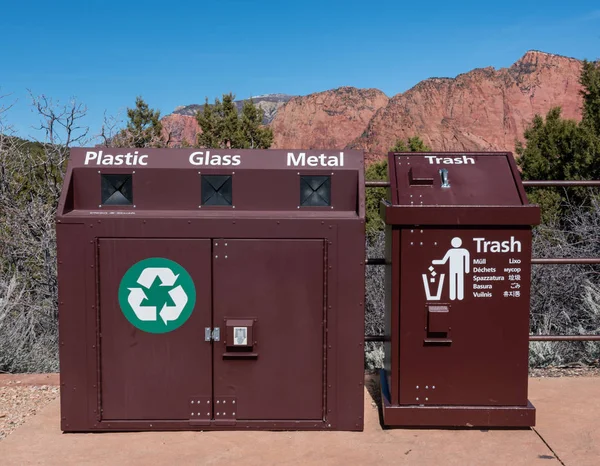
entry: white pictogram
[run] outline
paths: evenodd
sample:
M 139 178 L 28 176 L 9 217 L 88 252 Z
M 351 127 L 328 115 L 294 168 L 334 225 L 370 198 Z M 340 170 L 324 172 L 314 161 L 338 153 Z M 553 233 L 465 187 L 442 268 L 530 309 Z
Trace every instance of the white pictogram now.
M 470 254 L 467 249 L 461 248 L 462 242 L 461 238 L 456 237 L 451 240 L 452 248 L 448 250 L 443 258 L 439 260 L 433 260 L 429 269 L 432 276 L 428 281 L 427 273 L 422 275 L 426 296 L 428 301 L 440 301 L 442 292 L 445 274 L 440 274 L 436 292 L 432 294 L 431 285 L 435 283 L 435 277 L 436 273 L 432 265 L 443 265 L 449 262 L 449 294 L 450 300 L 464 300 L 464 275 L 470 273 Z
M 175 306 L 169 306 L 165 303 L 159 313 L 160 317 L 166 326 L 167 322 L 177 320 L 188 302 L 188 297 L 182 286 L 179 285 L 168 291 L 168 292 Z M 130 292 L 128 298 L 128 302 L 138 319 L 142 321 L 157 321 L 157 310 L 156 306 L 142 306 L 141 303 L 148 298 L 142 288 L 128 288 Z M 161 286 L 174 286 L 179 275 L 175 275 L 171 269 L 159 267 L 148 267 L 143 270 L 138 278 L 137 283 L 148 289 L 151 287 L 157 277 L 161 280 Z

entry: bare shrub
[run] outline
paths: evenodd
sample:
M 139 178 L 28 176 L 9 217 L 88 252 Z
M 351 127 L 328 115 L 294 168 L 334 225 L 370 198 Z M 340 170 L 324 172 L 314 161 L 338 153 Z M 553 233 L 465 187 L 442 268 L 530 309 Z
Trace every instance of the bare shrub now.
M 366 334 L 379 335 L 384 333 L 385 293 L 384 294 L 385 268 L 381 266 L 367 266 L 365 274 L 366 285 L 365 312 L 365 330 Z M 368 342 L 365 346 L 365 367 L 369 370 L 375 370 L 383 367 L 383 361 L 384 355 L 382 343 Z M 379 232 L 369 236 L 367 244 L 367 257 L 384 257 L 385 253 L 385 232 Z
M 14 137 L 0 120 L 0 371 L 29 372 L 54 371 L 58 369 L 57 347 L 58 310 L 56 264 L 56 245 L 54 219 L 71 144 L 81 144 L 87 135 L 87 128 L 79 124 L 87 109 L 74 101 L 64 105 L 42 96 L 38 97 L 32 96 L 33 107 L 40 117 L 40 129 L 46 137 L 41 142 L 30 142 Z
M 591 265 L 534 265 L 532 272 L 531 307 L 530 329 L 532 334 L 563 334 L 584 335 L 600 333 L 600 297 L 598 289 L 600 282 L 600 267 Z M 534 230 L 533 253 L 534 257 L 564 257 L 568 258 L 583 257 L 600 257 L 600 198 L 593 198 L 590 207 L 569 205 L 567 210 L 568 214 L 561 224 L 541 225 Z M 535 342 L 530 345 L 530 365 L 534 367 L 553 365 L 563 365 L 578 362 L 588 364 L 599 358 L 600 346 L 597 342 L 575 343 Z

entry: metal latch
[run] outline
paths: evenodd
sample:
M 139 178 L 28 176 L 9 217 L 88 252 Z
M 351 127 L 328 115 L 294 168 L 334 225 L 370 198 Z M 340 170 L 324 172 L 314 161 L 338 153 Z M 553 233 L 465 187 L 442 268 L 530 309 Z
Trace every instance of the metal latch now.
M 450 185 L 448 177 L 448 170 L 444 168 L 443 168 L 439 170 L 439 173 L 441 177 L 441 187 L 444 188 L 450 188 Z
M 205 327 L 205 341 L 210 342 L 211 340 L 214 341 L 220 341 L 220 328 L 216 328 L 212 329 L 209 327 Z

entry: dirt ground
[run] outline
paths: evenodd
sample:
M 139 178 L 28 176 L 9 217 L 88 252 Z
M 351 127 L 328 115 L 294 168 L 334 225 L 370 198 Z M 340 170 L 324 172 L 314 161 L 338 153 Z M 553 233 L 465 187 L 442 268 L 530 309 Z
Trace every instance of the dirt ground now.
M 19 426 L 24 423 L 27 418 L 35 414 L 59 395 L 59 374 L 0 374 L 0 440 L 7 436 Z
M 59 374 L 0 374 L 0 441 L 25 422 L 27 418 L 34 415 L 48 404 L 59 396 Z M 600 377 L 600 367 L 574 366 L 570 367 L 555 367 L 530 370 L 530 376 L 535 378 L 580 377 Z M 370 404 L 375 407 L 379 397 L 379 392 L 375 373 L 372 377 L 368 377 L 366 386 L 371 395 Z
M 153 465 L 194 464 L 262 466 L 269 464 L 296 466 L 344 466 L 376 463 L 387 464 L 463 466 L 467 465 L 510 466 L 598 466 L 600 455 L 600 405 L 594 401 L 600 387 L 600 377 L 533 377 L 529 379 L 530 400 L 537 407 L 536 427 L 529 429 L 409 429 L 381 428 L 380 412 L 372 394 L 377 392 L 377 378 L 367 376 L 364 395 L 365 409 L 364 432 L 249 431 L 245 430 L 204 432 L 200 431 L 158 432 L 110 432 L 99 434 L 63 434 L 60 429 L 60 400 L 56 398 L 40 409 L 12 434 L 0 441 L 0 464 L 58 466 L 75 465 L 140 466 Z M 22 381 L 4 387 L 24 386 Z
M 600 369 L 597 365 L 593 367 L 588 366 L 574 365 L 576 366 L 560 367 L 552 367 L 540 369 L 530 369 L 529 373 L 530 377 L 542 377 L 540 378 L 549 377 L 600 377 Z

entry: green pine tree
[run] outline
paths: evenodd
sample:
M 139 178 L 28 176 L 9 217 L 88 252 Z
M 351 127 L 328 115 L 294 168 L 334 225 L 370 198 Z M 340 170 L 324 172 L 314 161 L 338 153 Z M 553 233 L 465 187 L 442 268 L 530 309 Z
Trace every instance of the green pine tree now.
M 517 141 L 516 151 L 519 156 L 518 163 L 522 170 L 522 179 L 527 180 L 575 180 L 598 179 L 600 175 L 600 66 L 598 62 L 594 63 L 585 61 L 583 65 L 580 81 L 583 86 L 583 118 L 581 122 L 562 118 L 560 107 L 550 109 L 545 118 L 536 114 L 531 125 L 524 133 L 525 142 Z M 530 202 L 539 204 L 542 209 L 542 222 L 559 222 L 564 212 L 567 197 L 572 203 L 582 205 L 589 203 L 590 197 L 589 189 L 581 188 L 567 190 L 556 188 L 534 188 L 527 191 Z
M 219 147 L 219 139 L 218 116 L 217 116 L 221 111 L 221 103 L 219 99 L 215 99 L 215 103 L 212 107 L 208 102 L 208 98 L 206 98 L 203 110 L 203 112 L 197 112 L 196 117 L 198 123 L 202 131 L 198 134 L 197 143 L 200 147 L 206 147 L 215 148 Z
M 407 152 L 410 150 L 406 141 L 402 139 L 397 139 L 395 143 L 389 150 L 391 152 Z M 386 164 L 387 162 L 387 157 L 385 160 Z
M 125 129 L 121 131 L 113 141 L 113 145 L 119 146 L 140 147 L 162 147 L 164 143 L 162 136 L 162 125 L 160 121 L 160 111 L 151 109 L 141 96 L 137 96 L 134 108 L 127 108 L 128 121 Z
M 590 129 L 595 135 L 600 135 L 600 61 L 594 62 L 590 62 L 586 60 L 583 64 L 580 82 L 583 86 L 582 95 L 584 100 L 583 111 L 583 117 L 582 124 Z
M 271 129 L 262 125 L 264 113 L 262 109 L 256 106 L 251 99 L 244 102 L 242 109 L 240 122 L 241 142 L 244 148 L 259 149 L 265 149 L 270 147 L 273 141 L 273 133 Z
M 223 98 L 221 108 L 221 119 L 220 123 L 221 129 L 220 140 L 221 138 L 221 144 L 220 148 L 239 148 L 238 144 L 241 140 L 237 108 L 234 102 L 235 96 L 231 93 L 222 96 Z
M 202 112 L 197 113 L 196 118 L 201 130 L 198 136 L 197 143 L 199 147 L 227 149 L 234 148 L 240 149 L 249 148 L 266 149 L 270 147 L 273 141 L 273 134 L 271 129 L 262 125 L 263 111 L 250 100 L 245 102 L 239 114 L 235 102 L 235 97 L 232 93 L 222 95 L 222 101 L 216 98 L 213 105 L 209 105 L 207 99 Z

